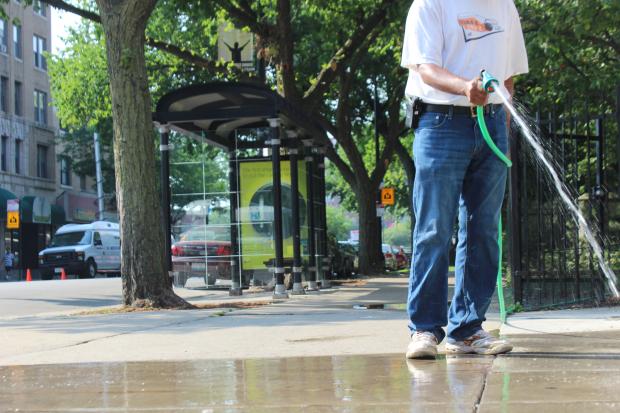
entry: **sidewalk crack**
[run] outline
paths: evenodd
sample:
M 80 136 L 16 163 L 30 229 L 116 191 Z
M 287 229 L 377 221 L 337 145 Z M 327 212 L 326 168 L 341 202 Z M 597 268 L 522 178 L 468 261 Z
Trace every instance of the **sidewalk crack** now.
M 497 357 L 494 357 L 493 361 L 489 366 L 489 367 L 484 370 L 483 382 L 481 388 L 474 405 L 472 412 L 474 413 L 478 413 L 483 396 L 486 389 L 487 384 L 490 372 L 492 371 L 493 365 Z

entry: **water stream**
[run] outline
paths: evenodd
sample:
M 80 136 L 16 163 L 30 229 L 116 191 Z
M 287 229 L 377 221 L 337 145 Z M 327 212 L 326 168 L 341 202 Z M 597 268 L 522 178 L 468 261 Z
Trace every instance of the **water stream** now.
M 511 102 L 510 94 L 503 86 L 496 88 L 496 91 L 501 98 L 505 107 L 509 110 L 514 120 L 517 124 L 528 142 L 552 179 L 554 185 L 562 200 L 570 211 L 581 230 L 584 232 L 585 236 L 598 260 L 600 266 L 606 278 L 610 290 L 616 298 L 620 297 L 616 282 L 616 276 L 612 269 L 608 266 L 604 257 L 602 248 L 592 231 L 590 226 L 577 206 L 570 197 L 568 189 L 557 173 L 550 160 L 550 157 L 543 147 L 538 136 L 532 130 L 525 121 L 523 116 L 519 113 Z

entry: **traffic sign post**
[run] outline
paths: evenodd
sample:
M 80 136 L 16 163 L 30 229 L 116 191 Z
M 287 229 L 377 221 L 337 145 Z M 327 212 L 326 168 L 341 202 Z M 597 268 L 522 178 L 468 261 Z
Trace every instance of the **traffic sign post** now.
M 7 224 L 6 229 L 19 229 L 20 224 L 19 207 L 19 199 L 8 199 L 7 202 Z
M 395 192 L 394 188 L 383 188 L 381 191 L 381 201 L 382 205 L 387 205 L 391 206 L 394 205 L 395 201 Z

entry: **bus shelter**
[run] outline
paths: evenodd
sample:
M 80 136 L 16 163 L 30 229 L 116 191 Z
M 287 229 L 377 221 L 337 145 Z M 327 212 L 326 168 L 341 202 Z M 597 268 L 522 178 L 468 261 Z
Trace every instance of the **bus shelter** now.
M 169 270 L 192 275 L 203 274 L 206 287 L 227 285 L 231 295 L 240 295 L 245 285 L 274 284 L 274 297 L 288 296 L 285 280 L 291 280 L 293 294 L 304 294 L 303 280 L 310 291 L 329 284 L 329 261 L 327 250 L 325 200 L 324 147 L 319 143 L 329 142 L 322 128 L 284 98 L 264 86 L 247 83 L 215 82 L 175 89 L 159 100 L 153 119 L 160 132 L 162 198 Z M 221 149 L 228 165 L 226 189 L 217 193 L 193 190 L 178 194 L 171 193 L 171 181 L 176 177 L 170 166 L 182 165 L 196 172 L 202 164 L 189 162 L 170 162 L 174 149 L 170 140 L 179 134 L 202 144 Z M 208 185 L 207 172 L 202 162 L 203 189 Z

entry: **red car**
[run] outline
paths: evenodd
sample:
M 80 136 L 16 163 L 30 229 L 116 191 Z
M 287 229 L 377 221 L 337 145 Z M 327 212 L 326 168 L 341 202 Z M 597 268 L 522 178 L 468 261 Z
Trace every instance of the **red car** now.
M 208 284 L 213 286 L 217 279 L 231 279 L 231 266 L 230 262 L 232 254 L 229 229 L 220 227 L 216 229 L 195 227 L 181 234 L 178 241 L 173 244 L 171 248 L 173 271 L 185 272 L 193 276 L 207 276 Z
M 408 259 L 406 254 L 403 248 L 397 249 L 398 248 L 393 248 L 395 252 L 394 253 L 398 269 L 403 269 L 408 267 L 409 265 Z

